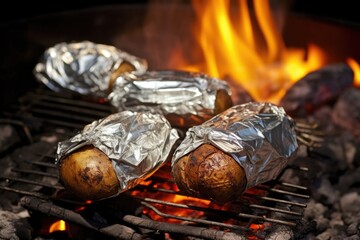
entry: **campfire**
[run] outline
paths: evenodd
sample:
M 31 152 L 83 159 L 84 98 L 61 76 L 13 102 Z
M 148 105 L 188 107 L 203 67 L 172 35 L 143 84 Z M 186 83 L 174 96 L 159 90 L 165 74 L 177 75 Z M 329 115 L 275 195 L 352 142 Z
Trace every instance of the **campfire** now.
M 31 47 L 31 53 L 24 58 L 30 66 L 22 68 L 17 74 L 22 82 L 32 77 L 32 68 L 45 48 L 62 41 L 89 40 L 119 47 L 147 59 L 150 69 L 168 69 L 201 72 L 226 81 L 230 85 L 234 104 L 239 104 L 251 101 L 270 102 L 283 107 L 296 120 L 296 129 L 301 146 L 295 159 L 291 161 L 276 179 L 246 190 L 238 200 L 224 204 L 216 203 L 208 199 L 189 196 L 180 191 L 171 174 L 171 166 L 169 161 L 151 176 L 118 196 L 100 201 L 93 201 L 76 198 L 59 180 L 59 170 L 54 160 L 57 143 L 74 135 L 88 123 L 107 116 L 114 110 L 106 100 L 97 101 L 67 92 L 55 92 L 38 83 L 26 83 L 20 87 L 14 98 L 5 100 L 0 120 L 0 149 L 1 181 L 0 190 L 3 197 L 0 203 L 1 223 L 0 236 L 5 238 L 16 237 L 23 239 L 43 238 L 49 239 L 278 239 L 328 238 L 335 236 L 340 238 L 353 237 L 359 234 L 360 212 L 357 207 L 360 201 L 358 181 L 359 163 L 357 159 L 359 150 L 358 109 L 360 78 L 360 67 L 355 56 L 338 54 L 337 59 L 317 41 L 307 42 L 301 46 L 288 46 L 289 38 L 296 28 L 311 21 L 321 26 L 329 24 L 291 16 L 290 6 L 267 2 L 239 1 L 194 1 L 191 3 L 135 5 L 93 9 L 38 18 L 28 21 L 29 34 L 24 42 Z M 90 18 L 95 33 L 79 26 L 86 26 Z M 183 19 L 176 27 L 171 23 L 173 19 Z M 178 129 L 180 137 L 184 137 L 187 129 Z M 52 27 L 59 22 L 64 22 L 57 30 Z M 114 25 L 119 24 L 119 29 L 114 30 Z M 110 22 L 111 28 L 103 27 Z M 329 29 L 340 27 L 331 25 Z

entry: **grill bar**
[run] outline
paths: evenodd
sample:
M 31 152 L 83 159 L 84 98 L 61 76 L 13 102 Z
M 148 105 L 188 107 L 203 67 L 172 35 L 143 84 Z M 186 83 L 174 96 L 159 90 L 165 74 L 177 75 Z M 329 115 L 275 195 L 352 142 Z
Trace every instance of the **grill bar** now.
M 307 205 L 305 204 L 295 202 L 286 200 L 278 199 L 270 197 L 263 196 L 259 196 L 252 194 L 244 193 L 244 195 L 260 199 L 273 202 L 285 204 L 296 206 L 303 207 L 301 208 L 306 208 Z
M 108 112 L 101 112 L 96 110 L 90 109 L 85 109 L 82 107 L 78 107 L 63 105 L 58 103 L 40 102 L 36 104 L 37 110 L 39 107 L 44 108 L 57 109 L 63 111 L 75 112 L 86 115 L 91 115 L 95 117 L 101 118 L 107 116 L 108 114 Z
M 303 190 L 307 190 L 307 187 L 297 185 L 283 182 L 279 183 L 284 186 L 289 187 L 295 188 Z
M 149 208 L 155 212 L 157 214 L 162 217 L 169 219 L 175 219 L 184 221 L 197 223 L 204 224 L 211 226 L 224 227 L 222 228 L 237 230 L 245 231 L 249 231 L 250 230 L 244 227 L 217 222 L 207 220 L 190 218 L 188 217 L 177 216 L 170 214 L 169 214 L 162 212 L 159 210 L 154 206 L 144 201 L 142 201 L 141 204 Z
M 12 171 L 22 173 L 33 174 L 37 175 L 50 177 L 57 178 L 58 178 L 58 175 L 56 174 L 49 173 L 40 171 L 32 170 L 23 169 L 13 168 Z
M 36 93 L 32 92 L 28 93 L 28 98 L 33 99 L 37 102 L 42 101 L 50 101 L 55 102 L 61 104 L 67 104 L 84 108 L 89 108 L 94 109 L 105 112 L 109 112 L 110 107 L 107 105 L 90 102 L 81 100 L 74 100 L 74 99 L 62 96 L 60 94 L 43 89 L 42 90 L 41 88 L 40 93 Z
M 282 213 L 292 215 L 301 217 L 302 215 L 302 213 L 295 212 L 281 209 L 269 207 L 261 205 L 253 204 L 248 205 L 253 208 L 256 208 L 270 211 Z
M 51 188 L 55 189 L 60 190 L 64 189 L 64 187 L 55 185 L 48 184 L 40 182 L 30 180 L 22 178 L 9 177 L 3 178 L 5 177 L 0 177 L 1 178 L 7 180 L 14 181 L 18 182 L 25 183 L 33 185 L 41 186 L 49 188 Z
M 76 123 L 65 121 L 57 120 L 48 118 L 32 117 L 27 117 L 27 119 L 36 122 L 42 122 L 46 123 L 51 124 L 62 127 L 66 127 L 75 129 L 79 129 L 83 127 L 85 125 L 80 123 Z
M 0 186 L 0 190 L 1 188 L 2 190 L 16 193 L 26 196 L 31 196 L 36 197 L 42 199 L 48 199 L 48 196 L 47 195 L 33 192 L 26 191 L 17 189 L 10 187 Z
M 269 188 L 263 185 L 261 186 L 257 186 L 256 188 L 262 189 L 272 192 L 276 193 L 280 193 L 286 195 L 302 198 L 309 198 L 309 195 L 301 194 L 287 191 L 279 189 L 273 188 Z
M 77 120 L 82 122 L 89 123 L 95 119 L 92 117 L 88 117 L 80 115 L 78 114 L 80 113 L 69 113 L 59 112 L 56 110 L 50 110 L 34 108 L 32 111 L 34 113 L 38 113 L 46 115 L 50 117 L 54 117 L 56 118 L 63 117 L 67 118 L 71 120 Z
M 69 223 L 73 223 L 87 228 L 93 230 L 98 231 L 106 235 L 114 237 L 117 239 L 132 240 L 140 240 L 142 239 L 141 235 L 137 233 L 132 229 L 123 225 L 118 224 L 108 227 L 100 228 L 96 228 L 91 224 L 84 218 L 79 214 L 71 210 L 66 209 L 58 206 L 48 201 L 44 201 L 34 198 L 30 197 L 26 197 L 21 200 L 21 204 L 25 207 L 29 209 L 38 211 L 42 213 L 56 217 L 60 219 L 66 219 Z
M 121 220 L 135 227 L 141 227 L 158 231 L 180 234 L 207 239 L 242 239 L 242 235 L 251 234 L 253 230 L 249 227 L 252 223 L 259 224 L 266 222 L 280 224 L 292 227 L 296 227 L 296 221 L 302 217 L 302 209 L 297 212 L 283 209 L 283 205 L 305 208 L 306 204 L 291 200 L 287 197 L 306 199 L 310 197 L 303 192 L 307 191 L 306 187 L 279 181 L 275 181 L 254 188 L 262 191 L 261 195 L 251 192 L 246 192 L 236 204 L 240 204 L 245 211 L 217 209 L 205 205 L 198 206 L 196 202 L 192 203 L 176 202 L 172 200 L 166 201 L 152 197 L 146 197 L 135 195 L 136 191 L 165 195 L 173 199 L 178 195 L 184 196 L 180 192 L 162 187 L 156 183 L 175 185 L 173 179 L 166 175 L 169 169 L 161 168 L 158 175 L 154 175 L 150 178 L 151 184 L 147 186 L 140 185 L 128 191 L 128 196 L 143 208 L 151 211 L 160 217 L 166 219 L 174 219 L 181 222 L 192 223 L 191 226 L 153 220 L 126 214 Z M 22 177 L 10 177 L 2 176 L 2 181 L 8 181 L 5 187 L 0 187 L 4 191 L 14 192 L 27 197 L 22 202 L 23 206 L 85 227 L 119 239 L 141 239 L 141 235 L 132 229 L 120 224 L 114 224 L 97 230 L 92 226 L 76 212 L 55 204 L 51 201 L 64 202 L 79 206 L 85 206 L 85 203 L 74 201 L 63 196 L 56 196 L 59 191 L 66 191 L 57 180 L 54 185 L 45 182 L 38 177 L 51 177 L 58 180 L 58 174 L 54 173 L 57 167 L 54 162 L 55 151 L 56 145 L 47 153 L 34 153 L 36 160 L 30 161 L 30 168 L 18 167 L 10 169 Z M 19 112 L 24 114 L 21 121 L 14 123 L 20 126 L 18 122 L 38 121 L 60 127 L 72 128 L 62 132 L 62 136 L 72 136 L 72 130 L 75 132 L 86 124 L 99 118 L 106 116 L 110 113 L 110 107 L 105 104 L 91 103 L 86 101 L 70 99 L 53 92 L 41 90 L 40 92 L 30 93 L 21 100 L 25 103 L 32 103 L 25 108 L 21 106 Z M 220 216 L 236 222 L 241 222 L 241 224 L 222 223 L 220 218 L 215 220 L 184 216 L 167 212 L 165 207 L 169 207 L 194 211 L 202 212 L 210 216 Z M 46 194 L 17 189 L 17 185 L 12 183 L 19 183 L 46 187 L 54 191 Z M 291 221 L 278 219 L 276 214 L 270 217 L 271 213 L 281 213 L 291 216 Z M 299 166 L 288 166 L 288 168 L 303 172 L 309 169 Z M 43 167 L 52 171 L 38 171 L 39 167 Z M 37 180 L 30 180 L 31 175 L 37 175 Z M 25 124 L 21 126 L 28 130 Z M 120 231 L 125 231 L 125 235 Z

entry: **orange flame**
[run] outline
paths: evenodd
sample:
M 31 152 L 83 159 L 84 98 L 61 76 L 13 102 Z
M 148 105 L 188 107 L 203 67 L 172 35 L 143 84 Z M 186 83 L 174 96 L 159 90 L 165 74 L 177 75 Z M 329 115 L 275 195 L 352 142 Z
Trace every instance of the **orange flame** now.
M 65 231 L 66 229 L 66 225 L 65 221 L 61 220 L 60 220 L 56 222 L 51 225 L 49 229 L 49 233 L 52 233 L 56 231 Z
M 347 59 L 347 64 L 351 67 L 354 72 L 354 77 L 355 83 L 353 84 L 357 87 L 360 87 L 360 66 L 354 59 L 350 58 Z
M 139 191 L 136 190 L 131 192 L 131 195 L 136 196 L 143 197 L 147 197 L 156 199 L 160 199 L 164 201 L 176 203 L 189 204 L 200 206 L 208 206 L 211 202 L 208 200 L 201 199 L 175 194 L 169 194 L 161 192 Z M 184 209 L 175 207 L 158 205 L 157 207 L 161 210 L 176 216 L 184 216 L 189 217 L 200 218 L 204 213 L 200 211 L 194 211 L 190 209 Z M 173 190 L 178 191 L 176 184 L 172 182 L 152 183 L 150 179 L 147 181 L 143 181 L 138 184 L 140 185 L 147 186 L 151 185 L 156 189 L 162 189 Z M 164 221 L 176 223 L 182 222 L 180 220 L 172 219 L 165 219 L 150 210 L 145 208 L 142 213 L 149 215 L 153 220 L 160 221 Z
M 199 20 L 195 27 L 195 33 L 204 57 L 204 63 L 194 66 L 185 65 L 177 67 L 184 70 L 200 71 L 224 80 L 233 81 L 231 85 L 240 85 L 246 89 L 256 101 L 268 101 L 277 104 L 288 88 L 302 77 L 325 64 L 325 55 L 321 49 L 314 45 L 310 45 L 307 50 L 301 49 L 286 49 L 271 11 L 269 1 L 257 1 L 239 0 L 238 4 L 234 7 L 234 3 L 229 0 L 218 1 L 214 0 L 203 1 L 193 0 L 193 5 Z M 237 20 L 233 17 L 234 9 L 239 9 Z M 249 4 L 252 4 L 250 9 Z

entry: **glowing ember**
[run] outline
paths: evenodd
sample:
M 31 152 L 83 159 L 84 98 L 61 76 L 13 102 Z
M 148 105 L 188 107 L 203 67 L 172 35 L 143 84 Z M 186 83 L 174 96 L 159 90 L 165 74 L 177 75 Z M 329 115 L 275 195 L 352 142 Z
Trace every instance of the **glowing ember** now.
M 178 188 L 174 182 L 161 182 L 153 183 L 153 185 L 151 181 L 144 181 L 139 184 L 145 186 L 150 186 L 155 189 L 159 189 L 161 191 L 147 191 L 149 190 L 140 191 L 136 190 L 131 192 L 131 195 L 134 196 L 144 198 L 151 198 L 173 203 L 186 204 L 197 206 L 205 207 L 209 206 L 210 202 L 209 200 L 200 199 L 176 194 L 170 194 L 166 192 L 162 192 L 161 190 L 171 190 L 177 192 Z M 194 211 L 194 210 L 175 207 L 162 205 L 160 204 L 155 204 L 156 208 L 163 212 L 165 212 L 175 216 L 184 217 L 199 218 L 205 214 L 200 211 Z M 150 209 L 144 208 L 143 213 L 149 216 L 154 220 L 159 221 L 165 221 L 169 222 L 178 223 L 182 220 L 170 219 L 165 219 L 154 212 Z
M 265 227 L 264 224 L 251 224 L 250 227 L 250 229 L 254 230 L 252 231 L 257 231 L 264 230 Z
M 325 64 L 325 55 L 319 47 L 311 44 L 307 50 L 301 49 L 286 49 L 272 14 L 269 1 L 255 1 L 239 0 L 237 5 L 229 0 L 219 1 L 214 0 L 204 1 L 193 0 L 193 4 L 198 20 L 195 26 L 195 34 L 204 57 L 204 62 L 195 66 L 184 64 L 177 67 L 186 70 L 192 70 L 204 72 L 212 76 L 230 81 L 234 81 L 232 85 L 240 85 L 246 89 L 256 101 L 269 101 L 277 104 L 288 88 L 302 77 L 309 72 L 317 69 Z M 175 53 L 175 57 L 179 55 Z
M 85 206 L 81 206 L 79 207 L 74 210 L 76 212 L 80 212 L 84 210 L 85 210 Z M 86 200 L 85 203 L 85 205 L 89 205 L 93 202 L 90 200 Z
M 49 233 L 52 233 L 58 231 L 65 231 L 66 229 L 66 225 L 65 221 L 61 220 L 60 220 L 56 222 L 51 225 L 49 229 Z

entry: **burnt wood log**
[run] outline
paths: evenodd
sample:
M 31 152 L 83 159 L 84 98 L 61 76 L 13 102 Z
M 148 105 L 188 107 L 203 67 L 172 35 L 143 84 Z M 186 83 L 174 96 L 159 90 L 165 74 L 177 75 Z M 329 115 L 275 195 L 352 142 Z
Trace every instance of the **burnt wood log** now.
M 138 217 L 130 215 L 125 215 L 122 219 L 126 222 L 140 227 L 152 229 L 157 229 L 164 232 L 175 233 L 181 234 L 186 236 L 190 236 L 197 237 L 204 239 L 211 239 L 215 240 L 219 239 L 224 240 L 245 240 L 245 237 L 234 233 L 228 232 L 207 228 L 197 227 L 186 225 L 177 224 L 171 223 L 159 222 L 148 219 Z
M 79 214 L 75 212 L 58 206 L 49 201 L 42 200 L 34 197 L 25 196 L 21 200 L 21 205 L 28 209 L 37 211 L 57 218 L 62 219 L 67 222 L 75 224 L 93 230 L 100 232 L 108 236 L 113 237 L 117 239 L 130 240 L 141 240 L 142 236 L 134 231 L 134 230 L 124 225 L 116 224 L 101 228 L 97 228 L 93 226 L 84 218 Z
M 60 207 L 49 201 L 43 200 L 34 197 L 24 196 L 21 201 L 21 205 L 25 208 L 43 213 L 63 220 L 81 226 L 97 231 L 109 236 L 115 237 L 116 239 L 131 240 L 138 240 L 143 239 L 141 234 L 137 233 L 132 229 L 124 225 L 116 224 L 101 228 L 97 228 L 93 226 L 79 214 L 73 211 Z M 149 229 L 188 236 L 198 237 L 204 239 L 211 239 L 216 240 L 220 239 L 225 240 L 245 240 L 244 236 L 233 233 L 208 228 L 161 222 L 160 222 L 131 215 L 125 215 L 122 220 L 125 222 L 130 224 L 135 227 Z
M 337 63 L 335 64 L 331 64 L 308 74 L 297 82 L 289 89 L 281 100 L 279 105 L 283 107 L 290 116 L 294 117 L 305 117 L 320 107 L 334 102 L 342 92 L 353 85 L 354 77 L 354 72 L 346 63 Z
M 346 129 L 350 132 L 360 141 L 360 89 L 352 88 L 343 93 L 339 98 L 334 107 L 332 114 L 332 121 L 336 124 Z

